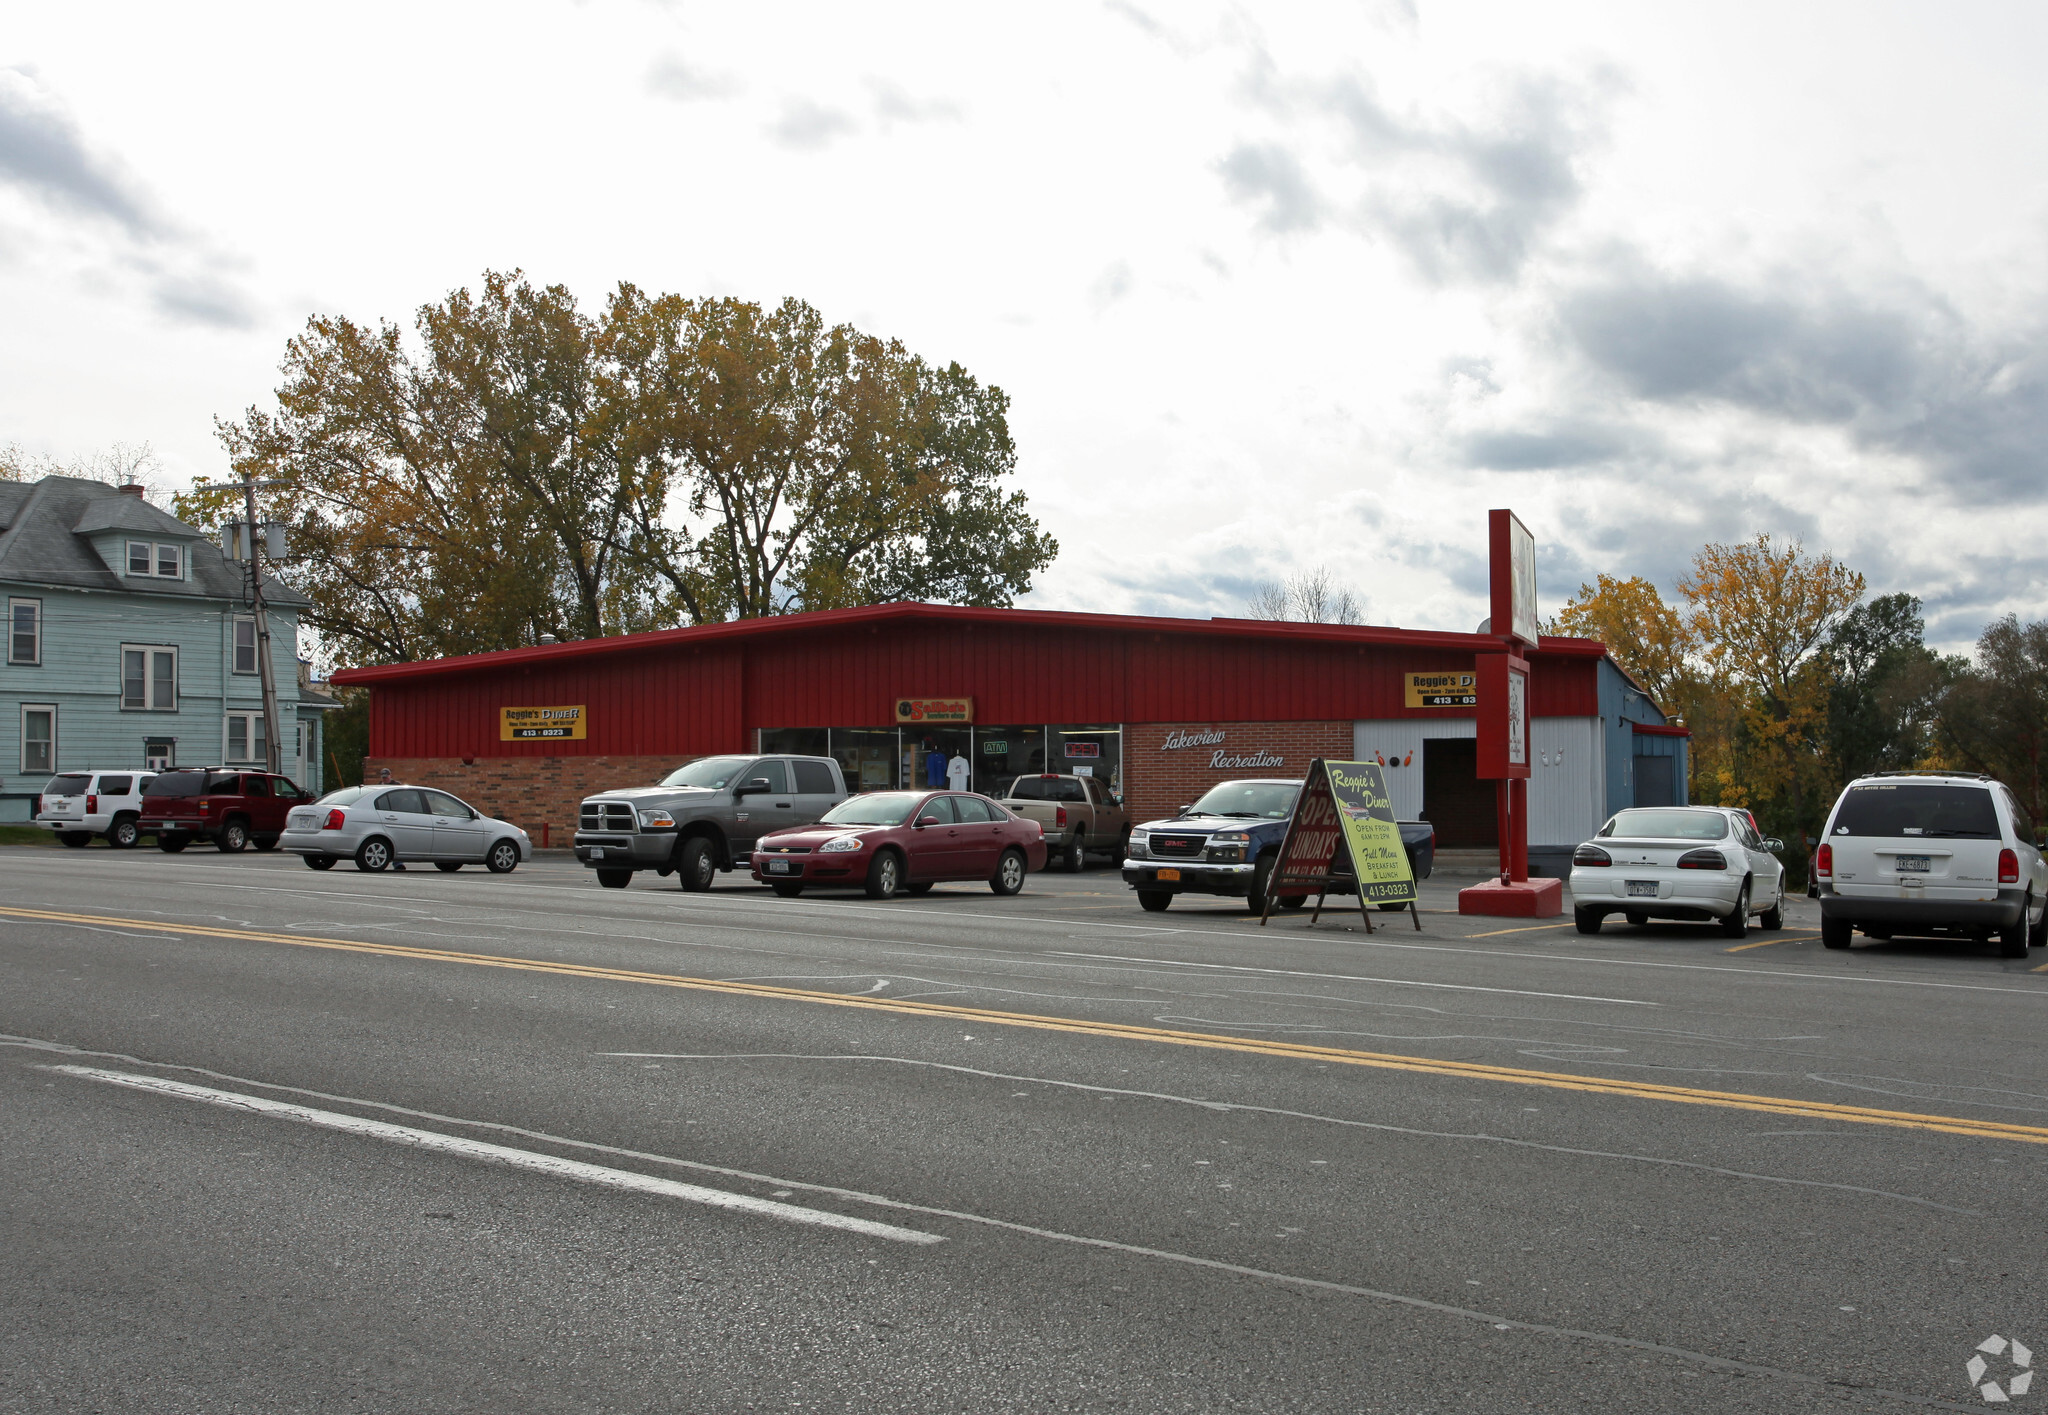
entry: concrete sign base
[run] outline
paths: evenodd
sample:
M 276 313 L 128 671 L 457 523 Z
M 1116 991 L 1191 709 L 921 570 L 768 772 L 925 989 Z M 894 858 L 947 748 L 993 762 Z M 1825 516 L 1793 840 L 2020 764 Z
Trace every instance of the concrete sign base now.
M 1466 915 L 1542 918 L 1558 917 L 1563 913 L 1563 880 L 1554 878 L 1538 878 L 1504 883 L 1497 878 L 1459 890 L 1459 914 Z

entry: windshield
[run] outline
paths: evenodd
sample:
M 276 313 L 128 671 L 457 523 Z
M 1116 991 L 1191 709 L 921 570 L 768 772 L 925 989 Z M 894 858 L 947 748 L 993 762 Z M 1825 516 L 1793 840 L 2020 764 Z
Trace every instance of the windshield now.
M 342 806 L 350 804 L 362 797 L 371 788 L 360 786 L 340 788 L 321 797 L 316 804 L 327 804 L 335 806 Z
M 741 771 L 756 759 L 749 757 L 728 757 L 705 758 L 672 771 L 659 784 L 663 786 L 723 789 L 734 782 Z
M 1726 838 L 1729 832 L 1728 819 L 1719 812 L 1681 809 L 1630 809 L 1620 812 L 1604 825 L 1598 833 L 1600 837 L 1625 837 L 1708 841 Z
M 1067 803 L 1084 803 L 1086 796 L 1079 779 L 1054 776 L 1027 776 L 1017 778 L 1011 787 L 1010 799 L 1018 800 Z
M 822 823 L 836 824 L 893 826 L 903 824 L 909 817 L 910 811 L 925 797 L 919 793 L 896 792 L 877 792 L 851 798 L 835 806 L 821 818 Z
M 1227 782 L 1218 785 L 1201 797 L 1187 814 L 1274 819 L 1286 819 L 1291 815 L 1300 784 L 1292 782 Z
M 203 794 L 206 778 L 205 773 L 194 771 L 178 771 L 159 774 L 149 788 L 149 795 L 161 797 L 194 797 Z
M 43 794 L 68 797 L 86 793 L 90 785 L 91 777 L 83 774 L 66 774 L 52 777 L 44 789 Z
M 1997 839 L 2001 834 L 1989 790 L 1981 787 L 1922 784 L 1887 784 L 1858 785 L 1847 792 L 1838 809 L 1830 834 L 1836 835 L 1886 837 L 1926 836 L 1931 837 Z

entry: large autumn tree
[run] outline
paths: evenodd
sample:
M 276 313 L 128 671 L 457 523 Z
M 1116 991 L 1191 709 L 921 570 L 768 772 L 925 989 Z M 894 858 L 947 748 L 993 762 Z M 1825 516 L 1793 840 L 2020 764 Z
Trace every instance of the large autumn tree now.
M 274 411 L 255 408 L 219 429 L 237 475 L 278 481 L 266 504 L 295 526 L 294 559 L 280 574 L 312 601 L 306 618 L 338 656 L 357 662 L 398 661 L 650 628 L 910 598 L 1005 606 L 1058 551 L 1009 482 L 1017 464 L 1004 395 L 953 364 L 934 366 L 897 343 L 835 325 L 797 299 L 770 309 L 742 300 L 649 295 L 625 283 L 592 315 L 565 288 L 494 273 L 416 314 L 411 338 L 397 325 L 318 316 L 288 344 Z M 180 514 L 209 524 L 236 514 L 234 493 L 203 484 L 180 502 Z

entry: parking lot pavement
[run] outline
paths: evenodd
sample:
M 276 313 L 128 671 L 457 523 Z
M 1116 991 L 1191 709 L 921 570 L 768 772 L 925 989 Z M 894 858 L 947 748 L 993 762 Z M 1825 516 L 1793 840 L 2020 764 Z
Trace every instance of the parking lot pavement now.
M 0 850 L 0 1236 L 10 1254 L 0 1409 L 365 1409 L 1837 1410 L 1977 1407 L 1963 1365 L 1991 1332 L 2035 1344 L 2048 1110 L 2040 1041 L 2048 977 L 1970 946 L 1894 943 L 1823 952 L 1805 899 L 1776 934 L 1673 924 L 1578 935 L 1568 921 L 1459 917 L 1455 882 L 1426 882 L 1419 916 L 1256 919 L 1222 899 L 1143 914 L 1112 871 L 1039 875 L 1013 900 L 967 885 L 882 903 L 851 894 L 783 899 L 729 877 L 702 895 L 647 876 L 608 892 L 572 863 L 542 858 L 511 875 L 314 873 L 277 856 Z

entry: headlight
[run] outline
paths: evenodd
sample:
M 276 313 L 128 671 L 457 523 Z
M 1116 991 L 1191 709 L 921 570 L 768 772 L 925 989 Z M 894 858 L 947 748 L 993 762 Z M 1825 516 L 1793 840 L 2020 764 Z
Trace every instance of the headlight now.
M 859 850 L 864 842 L 858 835 L 844 835 L 830 840 L 818 847 L 820 853 L 841 853 Z
M 660 828 L 672 828 L 675 824 L 672 814 L 665 810 L 644 810 L 637 813 L 641 826 Z
M 1249 833 L 1241 830 L 1219 832 L 1211 837 L 1212 843 L 1242 844 L 1247 843 L 1250 839 Z

